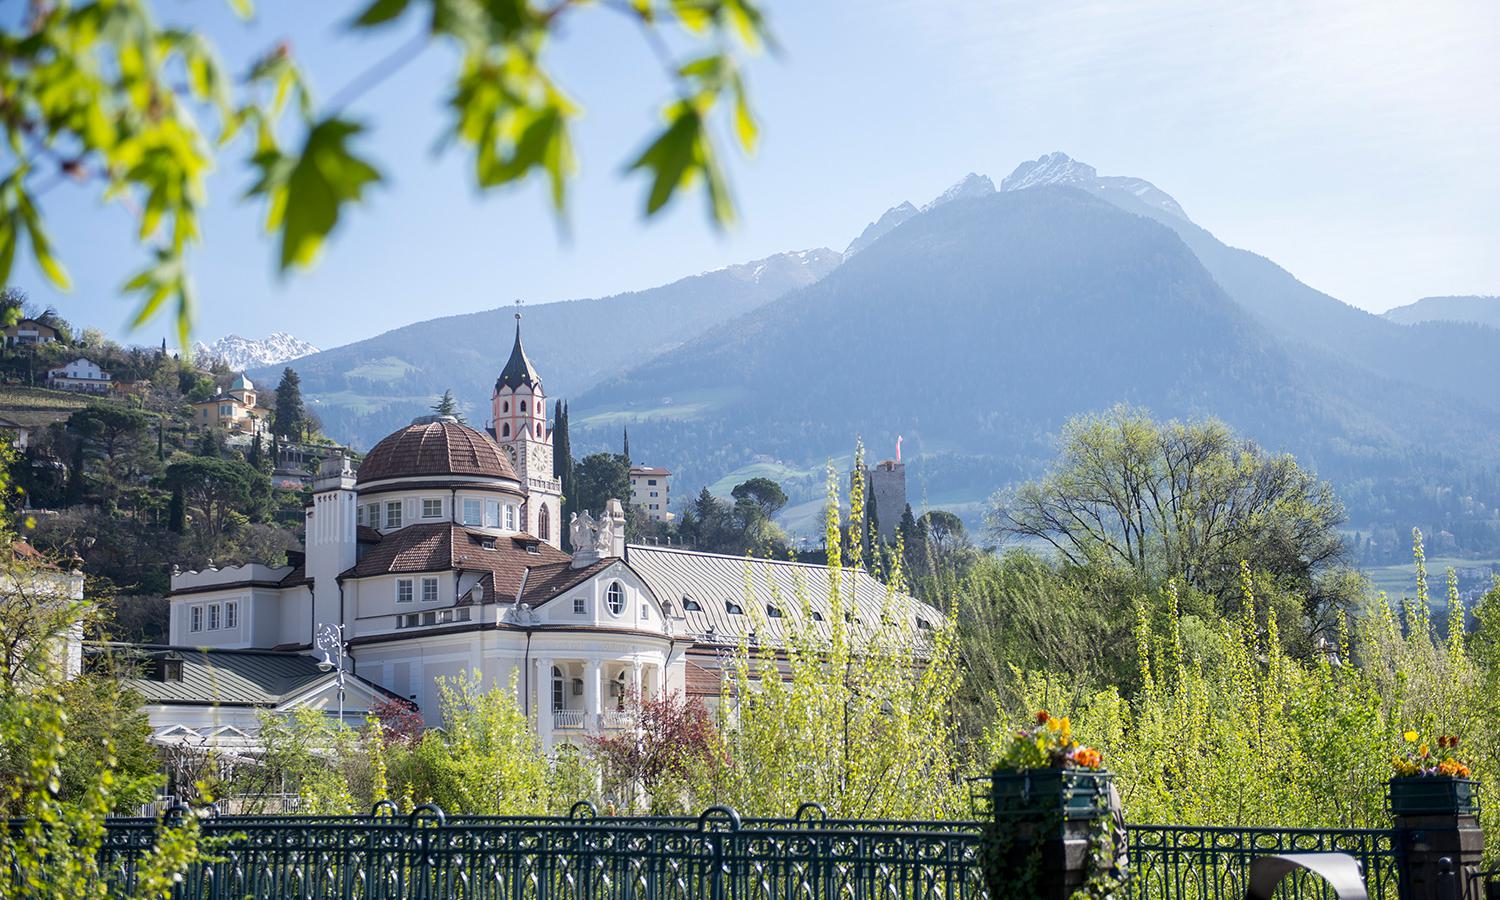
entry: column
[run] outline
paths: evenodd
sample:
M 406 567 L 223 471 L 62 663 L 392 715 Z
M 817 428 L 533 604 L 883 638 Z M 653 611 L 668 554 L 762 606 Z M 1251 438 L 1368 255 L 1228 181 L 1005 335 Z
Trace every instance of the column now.
M 630 692 L 630 696 L 626 701 L 638 704 L 643 698 L 642 663 L 639 659 L 631 661 L 631 676 L 629 688 Z
M 585 661 L 584 682 L 585 729 L 598 733 L 603 731 L 601 690 L 602 664 L 598 658 L 592 658 Z
M 535 705 L 538 736 L 544 752 L 552 748 L 553 721 L 552 688 L 554 663 L 552 657 L 539 657 L 537 661 L 538 671 L 536 696 L 537 700 Z

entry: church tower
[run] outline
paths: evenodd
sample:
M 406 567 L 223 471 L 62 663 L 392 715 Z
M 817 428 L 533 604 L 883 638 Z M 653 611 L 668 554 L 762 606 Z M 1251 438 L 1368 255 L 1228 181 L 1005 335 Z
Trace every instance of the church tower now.
M 492 399 L 492 436 L 507 452 L 527 497 L 522 513 L 522 529 L 557 547 L 561 547 L 561 483 L 553 472 L 554 458 L 553 436 L 547 422 L 547 403 L 541 380 L 526 355 L 522 344 L 520 328 L 521 313 L 517 312 L 514 344 L 509 358 L 496 382 Z

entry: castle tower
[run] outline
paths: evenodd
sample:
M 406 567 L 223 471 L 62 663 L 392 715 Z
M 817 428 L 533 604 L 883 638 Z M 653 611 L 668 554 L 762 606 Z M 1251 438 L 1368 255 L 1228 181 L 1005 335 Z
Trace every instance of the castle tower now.
M 514 344 L 509 358 L 496 382 L 492 399 L 492 436 L 507 451 L 527 497 L 522 513 L 522 529 L 557 547 L 561 546 L 561 483 L 553 473 L 554 457 L 553 436 L 547 422 L 547 403 L 541 380 L 526 355 L 522 344 L 520 328 L 521 313 L 517 312 Z

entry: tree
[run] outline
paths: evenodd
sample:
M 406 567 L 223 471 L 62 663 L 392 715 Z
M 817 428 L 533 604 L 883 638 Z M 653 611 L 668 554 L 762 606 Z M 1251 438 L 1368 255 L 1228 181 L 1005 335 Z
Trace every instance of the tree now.
M 381 29 L 398 20 L 419 23 L 419 38 L 369 65 L 321 105 L 314 97 L 287 42 L 272 47 L 237 77 L 224 70 L 209 37 L 161 28 L 148 1 L 123 5 L 101 1 L 39 5 L 25 17 L 0 58 L 0 80 L 6 84 L 5 134 L 14 151 L 0 181 L 0 248 L 28 243 L 39 269 L 61 289 L 70 283 L 45 228 L 49 188 L 60 182 L 86 186 L 143 211 L 132 217 L 131 230 L 149 249 L 149 262 L 125 286 L 142 296 L 137 325 L 173 301 L 181 346 L 187 347 L 192 297 L 188 258 L 201 232 L 199 217 L 208 196 L 206 176 L 224 154 L 243 152 L 253 180 L 248 195 L 266 203 L 265 230 L 279 241 L 278 266 L 283 271 L 310 266 L 337 223 L 383 176 L 355 146 L 364 127 L 343 114 L 343 108 L 434 44 L 457 47 L 457 63 L 441 94 L 455 113 L 444 143 L 468 150 L 475 183 L 485 190 L 544 175 L 560 217 L 576 163 L 571 144 L 571 124 L 580 111 L 549 70 L 553 35 L 589 5 L 580 2 L 481 4 L 436 0 L 355 2 L 347 26 L 353 33 Z M 757 132 L 740 72 L 742 49 L 754 49 L 767 37 L 761 14 L 753 0 L 720 0 L 705 4 L 621 4 L 610 9 L 634 21 L 648 45 L 659 52 L 677 100 L 666 108 L 666 122 L 628 168 L 649 180 L 646 213 L 658 213 L 682 188 L 704 183 L 713 222 L 726 224 L 734 215 L 712 117 L 721 109 L 741 147 L 751 149 Z M 0 253 L 0 285 L 8 282 L 13 253 Z M 675 59 L 679 35 L 687 36 L 688 59 Z M 300 145 L 285 144 L 280 134 L 299 134 Z M 143 148 L 153 148 L 150 165 L 139 164 Z M 248 1 L 234 4 L 249 15 Z
M 578 509 L 599 512 L 603 510 L 608 500 L 617 499 L 628 506 L 631 495 L 628 463 L 622 455 L 608 453 L 595 453 L 586 457 L 577 464 L 572 492 Z
M 554 418 L 554 445 L 553 472 L 560 482 L 562 494 L 561 518 L 563 522 L 558 529 L 564 551 L 572 551 L 570 529 L 565 526 L 579 509 L 575 492 L 575 464 L 571 450 L 568 409 L 562 400 L 557 400 Z
M 628 427 L 624 427 L 622 431 L 622 451 L 621 455 L 626 462 L 627 468 L 631 463 L 631 459 L 628 432 Z
M 211 540 L 227 532 L 236 514 L 254 521 L 262 516 L 270 500 L 270 487 L 265 475 L 240 460 L 214 457 L 192 457 L 170 465 L 166 473 L 166 484 L 175 492 L 182 491 L 184 506 L 193 516 L 194 530 L 202 537 Z
M 635 726 L 621 732 L 591 739 L 592 749 L 599 759 L 607 795 L 615 798 L 622 808 L 631 809 L 644 799 L 646 813 L 664 815 L 692 812 L 682 805 L 694 780 L 714 779 L 712 772 L 724 763 L 715 751 L 720 742 L 712 718 L 700 698 L 687 699 L 676 692 L 659 696 L 632 696 L 628 708 Z
M 275 403 L 272 426 L 272 432 L 277 436 L 290 440 L 300 440 L 304 430 L 306 415 L 300 388 L 300 378 L 293 368 L 285 367 L 275 393 Z
M 996 497 L 988 520 L 997 538 L 1045 542 L 1070 564 L 1082 566 L 1097 560 L 1124 566 L 1159 584 L 1171 578 L 1219 599 L 1229 610 L 1239 606 L 1238 562 L 1249 559 L 1284 587 L 1305 597 L 1315 630 L 1332 627 L 1329 611 L 1347 602 L 1321 577 L 1341 560 L 1343 507 L 1331 488 L 1285 455 L 1272 455 L 1239 438 L 1219 421 L 1157 423 L 1144 413 L 1119 406 L 1107 415 L 1074 418 L 1063 428 L 1061 456 L 1049 475 Z
M 436 415 L 455 417 L 462 425 L 468 423 L 463 415 L 450 389 L 446 389 L 438 401 L 431 408 Z
M 771 519 L 784 507 L 788 500 L 787 495 L 778 483 L 766 477 L 756 477 L 736 485 L 731 491 L 731 496 L 737 501 L 745 500 L 751 502 L 765 518 Z

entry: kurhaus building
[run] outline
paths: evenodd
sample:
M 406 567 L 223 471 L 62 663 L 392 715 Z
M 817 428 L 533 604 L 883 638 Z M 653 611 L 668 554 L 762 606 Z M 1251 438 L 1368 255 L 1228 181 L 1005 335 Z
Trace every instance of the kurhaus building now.
M 392 695 L 416 702 L 430 725 L 440 724 L 439 679 L 477 671 L 492 689 L 515 689 L 546 747 L 577 736 L 625 726 L 628 697 L 671 691 L 717 699 L 725 655 L 742 642 L 775 647 L 796 624 L 824 631 L 833 615 L 828 570 L 820 566 L 701 553 L 672 547 L 626 545 L 624 510 L 618 500 L 599 513 L 560 522 L 561 486 L 552 473 L 553 446 L 542 382 L 522 349 L 518 322 L 515 344 L 492 394 L 493 426 L 483 433 L 442 415 L 422 417 L 378 442 L 356 470 L 343 458 L 325 461 L 306 512 L 305 552 L 285 566 L 248 565 L 173 573 L 169 649 L 210 648 L 192 660 L 211 669 L 215 652 L 234 653 L 238 671 L 257 670 L 243 654 L 315 654 L 315 634 L 342 625 L 348 667 L 364 701 L 344 706 L 350 720 L 361 719 L 370 703 Z M 897 617 L 916 634 L 939 621 L 938 611 L 889 590 L 863 572 L 845 572 L 842 596 L 854 604 L 846 613 L 856 630 Z M 202 733 L 211 734 L 213 698 L 183 696 L 180 705 L 152 707 L 153 724 L 161 735 L 189 716 Z M 297 687 L 329 709 L 331 694 L 300 682 Z M 572 554 L 562 551 L 562 528 L 568 528 Z M 268 685 L 262 693 L 282 698 L 281 685 Z

